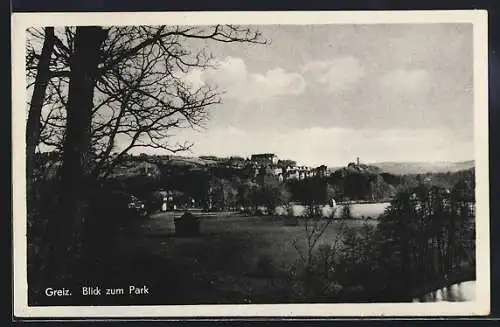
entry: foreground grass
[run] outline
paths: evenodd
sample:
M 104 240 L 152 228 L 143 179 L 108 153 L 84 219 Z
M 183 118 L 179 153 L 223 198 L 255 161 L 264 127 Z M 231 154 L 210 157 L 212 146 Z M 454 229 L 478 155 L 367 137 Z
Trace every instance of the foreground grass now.
M 82 273 L 82 279 L 72 287 L 77 295 L 81 286 L 98 286 L 102 288 L 124 288 L 127 294 L 129 285 L 147 286 L 150 294 L 138 296 L 123 295 L 110 297 L 84 297 L 76 295 L 64 300 L 83 305 L 158 304 L 217 304 L 240 303 L 276 303 L 297 302 L 289 276 L 290 268 L 299 262 L 299 255 L 292 242 L 297 240 L 299 245 L 305 241 L 304 226 L 285 226 L 281 217 L 214 216 L 203 218 L 201 225 L 202 236 L 194 237 L 176 237 L 172 213 L 160 213 L 143 220 L 130 222 L 117 227 L 100 242 L 93 245 L 98 250 L 95 256 L 89 259 Z M 337 237 L 342 224 L 347 224 L 351 227 L 361 227 L 363 222 L 359 220 L 335 221 L 329 225 L 319 243 L 329 242 Z M 50 305 L 61 298 L 46 298 L 42 297 L 43 302 Z

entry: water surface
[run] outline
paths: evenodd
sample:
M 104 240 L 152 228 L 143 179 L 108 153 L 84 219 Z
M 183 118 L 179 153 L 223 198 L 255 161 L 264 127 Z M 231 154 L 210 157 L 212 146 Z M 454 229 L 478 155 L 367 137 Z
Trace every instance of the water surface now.
M 456 284 L 437 290 L 417 299 L 414 299 L 413 302 L 462 302 L 475 301 L 476 281 L 468 281 Z

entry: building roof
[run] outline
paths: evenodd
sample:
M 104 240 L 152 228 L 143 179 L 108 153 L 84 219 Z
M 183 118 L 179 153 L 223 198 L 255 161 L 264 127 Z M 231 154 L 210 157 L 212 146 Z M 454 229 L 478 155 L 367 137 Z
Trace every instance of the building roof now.
M 276 156 L 275 154 L 271 153 L 263 153 L 261 154 L 253 154 L 252 157 L 272 157 Z

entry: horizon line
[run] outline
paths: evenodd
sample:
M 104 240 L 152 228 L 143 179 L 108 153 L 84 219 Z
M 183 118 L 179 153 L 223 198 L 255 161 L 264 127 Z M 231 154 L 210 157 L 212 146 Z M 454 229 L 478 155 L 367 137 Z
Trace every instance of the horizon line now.
M 157 156 L 180 157 L 195 158 L 208 157 L 210 156 L 218 158 L 225 158 L 240 157 L 246 160 L 250 160 L 251 154 L 250 156 L 236 154 L 230 155 L 201 154 L 178 154 L 174 153 L 164 154 L 158 154 L 142 152 L 133 151 L 125 154 L 125 155 L 136 156 L 146 155 L 149 156 Z M 361 161 L 360 159 L 360 164 L 374 165 L 379 164 L 389 164 L 393 163 L 402 164 L 441 164 L 445 163 L 449 164 L 453 164 L 469 162 L 474 162 L 476 161 L 473 157 L 472 159 L 452 160 L 445 160 L 423 161 L 390 160 L 384 161 Z M 252 155 L 257 154 L 273 154 L 277 156 L 281 160 L 289 160 L 294 161 L 298 164 L 299 162 L 300 161 L 288 158 L 281 158 L 278 154 L 270 152 L 262 152 L 258 153 L 253 153 Z M 328 167 L 339 167 L 344 165 L 342 164 L 327 164 L 323 163 L 317 166 L 324 165 Z M 350 163 L 356 163 L 358 158 L 354 158 L 354 160 L 346 161 L 345 166 L 346 166 Z M 37 152 L 40 153 L 45 153 L 58 152 L 55 150 L 48 150 Z M 312 166 L 305 164 L 299 164 L 301 166 Z
M 429 164 L 450 163 L 454 163 L 475 162 L 474 158 L 470 159 L 452 160 L 418 161 L 395 160 L 379 161 L 362 161 L 360 156 L 360 164 L 385 164 L 390 163 L 413 164 Z M 248 155 L 240 155 L 236 154 L 230 155 L 200 154 L 156 154 L 140 153 L 136 153 L 137 156 L 144 154 L 151 156 L 159 156 L 182 157 L 195 158 L 208 157 L 225 158 L 240 157 L 246 160 L 250 160 L 251 155 L 247 156 Z M 277 156 L 281 160 L 289 160 L 294 161 L 298 163 L 300 161 L 289 158 L 281 158 L 277 153 L 267 152 L 263 152 L 257 153 L 257 152 L 252 154 L 252 155 L 259 154 L 273 154 Z M 355 160 L 347 161 L 347 164 L 352 163 L 356 163 L 356 158 L 353 159 Z M 330 167 L 338 166 L 339 165 L 334 165 Z M 129 153 L 130 155 L 134 155 L 133 153 Z

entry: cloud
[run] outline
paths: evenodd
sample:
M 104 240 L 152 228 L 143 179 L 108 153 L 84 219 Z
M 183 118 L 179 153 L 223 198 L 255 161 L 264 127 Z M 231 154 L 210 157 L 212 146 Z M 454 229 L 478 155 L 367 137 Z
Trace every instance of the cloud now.
M 365 75 L 365 71 L 358 59 L 350 56 L 328 60 L 313 60 L 299 68 L 299 72 L 290 72 L 280 67 L 274 67 L 262 73 L 254 73 L 250 72 L 243 59 L 234 57 L 227 57 L 216 62 L 214 69 L 195 69 L 186 74 L 185 80 L 197 88 L 205 84 L 216 85 L 225 92 L 225 98 L 231 98 L 249 102 L 262 101 L 285 96 L 297 96 L 302 94 L 306 91 L 306 87 L 310 84 L 330 93 L 340 93 L 354 88 Z
M 326 86 L 326 90 L 330 92 L 343 92 L 353 88 L 365 75 L 365 71 L 359 60 L 356 57 L 349 56 L 328 60 L 318 60 L 309 62 L 303 66 L 302 71 L 309 79 L 315 81 L 321 85 Z
M 431 81 L 429 72 L 423 69 L 414 69 L 410 70 L 399 69 L 395 70 L 392 70 L 380 77 L 380 86 L 386 94 L 407 95 L 421 95 L 429 91 L 431 86 Z
M 244 101 L 263 101 L 282 96 L 294 96 L 302 94 L 307 84 L 301 74 L 288 72 L 278 66 L 268 70 L 262 74 L 250 73 L 244 61 L 240 58 L 230 57 L 226 57 L 225 59 L 217 61 L 214 69 L 200 70 L 202 69 L 194 69 L 185 75 L 184 79 L 194 87 L 199 87 L 206 84 L 218 86 L 221 90 L 225 92 L 224 97 L 238 99 Z
M 283 69 L 278 67 L 267 71 L 264 75 L 256 74 L 250 75 L 251 84 L 250 82 L 251 89 L 259 90 L 269 96 L 292 95 L 298 95 L 303 93 L 305 89 L 305 81 L 301 74 L 293 73 L 288 73 Z

